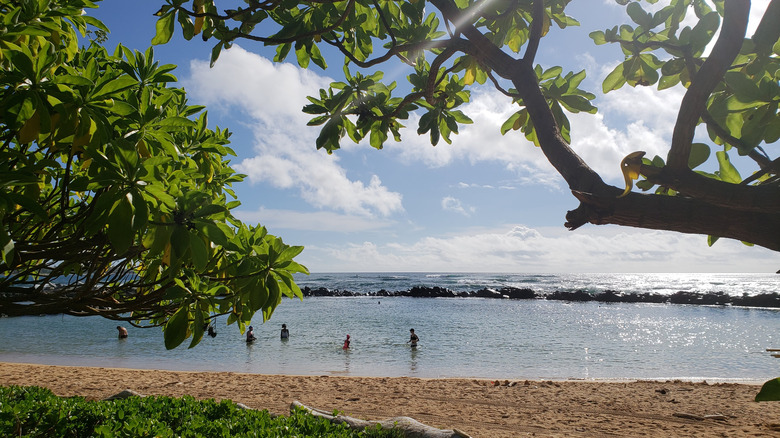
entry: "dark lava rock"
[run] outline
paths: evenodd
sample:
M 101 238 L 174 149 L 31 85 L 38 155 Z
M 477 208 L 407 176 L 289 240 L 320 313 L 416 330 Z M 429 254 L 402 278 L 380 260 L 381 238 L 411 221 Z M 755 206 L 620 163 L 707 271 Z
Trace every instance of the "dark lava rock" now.
M 578 290 L 574 292 L 564 291 L 556 291 L 549 294 L 546 297 L 547 300 L 576 301 L 579 302 L 592 301 L 595 299 L 593 295 L 583 290 Z

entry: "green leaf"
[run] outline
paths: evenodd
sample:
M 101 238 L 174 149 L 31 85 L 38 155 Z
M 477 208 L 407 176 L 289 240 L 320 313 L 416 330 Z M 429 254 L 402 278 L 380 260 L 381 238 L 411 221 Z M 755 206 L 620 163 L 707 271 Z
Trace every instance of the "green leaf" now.
M 189 310 L 187 305 L 184 305 L 173 314 L 164 325 L 164 342 L 166 349 L 170 350 L 175 348 L 181 344 L 187 337 L 187 330 L 189 323 Z
M 223 214 L 227 213 L 227 209 L 224 205 L 214 204 L 208 204 L 198 209 L 193 213 L 193 217 L 198 218 L 202 218 L 207 217 L 218 214 Z
M 694 56 L 698 56 L 712 39 L 720 24 L 720 15 L 716 12 L 711 12 L 700 19 L 696 26 L 692 29 L 690 39 L 694 54 Z
M 263 311 L 264 321 L 270 318 L 274 310 L 281 302 L 281 290 L 278 281 L 274 277 L 270 277 L 266 283 L 268 292 L 268 298 L 263 307 Z
M 220 54 L 223 47 L 224 47 L 224 43 L 221 41 L 218 43 L 212 48 L 210 60 L 210 66 L 212 69 L 217 60 Z
M 204 332 L 204 318 L 203 313 L 199 307 L 195 306 L 193 310 L 194 316 L 192 340 L 188 348 L 192 348 L 196 346 L 202 339 Z
M 761 102 L 766 101 L 758 86 L 755 82 L 748 77 L 745 73 L 737 71 L 732 71 L 725 74 L 724 78 L 729 87 L 733 90 L 738 100 L 745 103 Z
M 626 11 L 633 21 L 637 24 L 648 30 L 652 27 L 652 18 L 651 14 L 647 13 L 642 9 L 641 5 L 637 2 L 632 2 L 627 6 Z
M 26 209 L 36 215 L 38 219 L 44 221 L 48 220 L 49 216 L 47 212 L 40 204 L 37 200 L 25 195 L 10 192 L 5 194 L 8 200 Z M 35 180 L 37 183 L 37 178 Z
M 589 34 L 589 37 L 593 40 L 596 45 L 602 45 L 607 43 L 608 41 L 606 40 L 605 33 L 602 31 L 594 31 Z
M 503 123 L 500 129 L 501 134 L 504 135 L 511 130 L 518 130 L 525 122 L 525 117 L 522 116 L 527 116 L 527 113 L 523 111 L 518 111 L 512 115 L 508 120 Z
M 621 63 L 606 77 L 602 85 L 602 89 L 604 93 L 621 88 L 626 82 L 624 75 L 624 65 L 625 64 Z
M 185 117 L 177 117 L 167 117 L 161 120 L 157 124 L 157 126 L 165 127 L 182 128 L 193 128 L 197 127 L 196 122 Z
M 180 225 L 176 225 L 171 236 L 172 255 L 175 255 L 178 260 L 185 255 L 190 246 L 190 242 L 189 233 L 186 227 Z M 173 258 L 172 261 L 173 264 Z
M 120 76 L 118 78 L 98 84 L 90 95 L 90 100 L 94 101 L 107 98 L 109 95 L 134 86 L 138 84 L 138 81 L 134 78 L 130 76 Z
M 672 87 L 680 83 L 680 74 L 676 74 L 671 76 L 661 76 L 658 85 L 658 90 L 661 91 Z
M 277 259 L 277 262 L 282 262 L 291 260 L 302 252 L 304 248 L 303 246 L 289 246 L 283 250 Z
M 691 151 L 689 156 L 688 165 L 690 169 L 694 169 L 708 160 L 711 152 L 708 145 L 701 143 L 693 143 L 691 146 Z
M 15 245 L 13 240 L 8 233 L 4 226 L 0 230 L 0 256 L 3 262 L 7 264 L 13 259 L 13 254 Z
M 761 388 L 759 392 L 755 397 L 755 402 L 768 401 L 780 401 L 780 378 L 775 378 L 764 383 Z
M 458 123 L 465 124 L 472 124 L 473 122 L 474 121 L 467 116 L 461 111 L 459 110 L 453 110 L 448 113 L 455 119 L 453 120 L 457 121 Z
M 210 222 L 205 223 L 198 223 L 198 230 L 210 239 L 214 243 L 220 246 L 226 246 L 228 242 L 225 234 L 218 226 Z
M 301 45 L 301 47 L 296 47 L 296 54 L 298 65 L 302 68 L 307 69 L 311 58 L 305 46 Z
M 175 22 L 175 14 L 172 10 L 161 17 L 156 24 L 156 33 L 151 42 L 152 45 L 158 45 L 165 44 L 169 42 L 174 32 Z
M 262 281 L 258 281 L 254 286 L 249 292 L 249 303 L 252 310 L 256 311 L 262 308 L 265 303 L 267 302 L 269 294 L 268 289 L 266 286 L 266 282 Z M 269 282 L 273 282 L 272 278 Z
M 133 216 L 132 203 L 128 194 L 123 196 L 115 203 L 108 220 L 108 231 L 107 233 L 113 247 L 118 254 L 124 254 L 132 244 L 134 236 L 132 222 Z
M 655 186 L 656 185 L 648 180 L 644 179 L 644 180 L 637 181 L 635 184 L 636 187 L 644 191 L 650 190 L 651 188 Z
M 196 270 L 200 273 L 205 268 L 209 260 L 209 254 L 207 246 L 200 236 L 194 233 L 189 233 L 190 241 L 190 246 L 193 264 Z
M 592 105 L 589 100 L 581 96 L 577 95 L 565 95 L 560 97 L 560 103 L 569 111 L 573 113 L 584 112 L 594 114 L 597 112 L 597 108 Z
M 739 184 L 742 180 L 741 176 L 737 170 L 730 161 L 728 154 L 724 151 L 717 151 L 716 155 L 719 165 L 719 175 L 722 181 L 723 181 L 735 184 Z

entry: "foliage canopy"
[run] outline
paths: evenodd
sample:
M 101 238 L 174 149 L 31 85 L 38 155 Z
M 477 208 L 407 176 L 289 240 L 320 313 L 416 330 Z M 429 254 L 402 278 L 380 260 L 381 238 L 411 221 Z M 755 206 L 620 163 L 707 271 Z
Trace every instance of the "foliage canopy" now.
M 634 1 L 620 0 L 631 22 L 590 34 L 596 44 L 618 44 L 626 58 L 603 81 L 603 93 L 624 87 L 655 86 L 660 91 L 681 85 L 685 90 L 667 157 L 645 158 L 641 151 L 628 155 L 621 164 L 626 182 L 625 190 L 608 184 L 575 153 L 576 138 L 571 138 L 567 113 L 595 113 L 594 94 L 579 87 L 587 72 L 564 72 L 561 67 L 534 64 L 552 25 L 565 28 L 579 23 L 565 12 L 570 0 L 475 1 L 471 0 L 274 0 L 167 0 L 158 12 L 156 45 L 169 41 L 178 26 L 186 40 L 197 35 L 216 42 L 211 55 L 212 65 L 222 50 L 241 39 L 276 47 L 275 61 L 282 62 L 294 53 L 298 65 L 327 67 L 327 61 L 344 60 L 344 79 L 313 97 L 303 111 L 313 116 L 309 124 L 322 127 L 315 146 L 333 153 L 346 138 L 380 148 L 391 138 L 401 142 L 401 126 L 412 111 L 421 112 L 416 132 L 429 135 L 433 146 L 441 140 L 450 143 L 452 134 L 471 121 L 459 108 L 469 101 L 471 87 L 489 82 L 517 105 L 517 111 L 503 124 L 502 133 L 518 131 L 539 147 L 567 183 L 580 205 L 566 214 L 566 226 L 573 230 L 587 223 L 610 224 L 710 235 L 710 243 L 723 236 L 780 251 L 780 161 L 769 152 L 780 137 L 778 114 L 780 66 L 780 1 L 772 0 L 754 35 L 745 35 L 751 3 L 747 0 L 670 0 L 663 8 L 642 6 L 658 0 Z M 408 77 L 408 91 L 396 95 L 396 83 L 382 84 L 382 73 L 375 70 L 390 62 L 406 63 L 413 71 Z M 695 170 L 714 152 L 720 169 L 713 173 Z M 734 154 L 750 157 L 752 164 L 740 172 L 729 158 Z M 693 141 L 698 126 L 706 131 L 708 142 Z M 642 177 L 636 186 L 646 193 L 632 192 L 633 181 Z
M 191 336 L 191 347 L 199 342 L 210 319 L 227 313 L 229 323 L 237 323 L 242 332 L 257 310 L 267 319 L 284 296 L 302 296 L 291 275 L 308 270 L 293 260 L 304 248 L 287 245 L 260 226 L 248 226 L 230 213 L 237 205 L 231 185 L 243 179 L 230 166 L 229 130 L 208 128 L 205 107 L 189 104 L 184 89 L 170 87 L 175 66 L 156 63 L 152 49 L 138 53 L 120 45 L 112 55 L 95 40 L 82 49 L 77 36 L 108 31 L 102 23 L 83 12 L 96 6 L 88 0 L 1 0 L 0 9 L 0 197 L 0 313 L 9 316 L 39 314 L 98 315 L 139 325 L 163 325 L 166 348 L 174 348 Z

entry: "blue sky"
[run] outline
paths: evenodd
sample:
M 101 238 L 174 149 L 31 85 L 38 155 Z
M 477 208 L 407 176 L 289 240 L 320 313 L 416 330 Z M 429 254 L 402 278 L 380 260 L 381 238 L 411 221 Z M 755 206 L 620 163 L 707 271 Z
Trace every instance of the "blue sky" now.
M 235 168 L 249 177 L 235 188 L 242 205 L 234 212 L 243 222 L 263 224 L 287 243 L 306 247 L 298 260 L 314 272 L 442 271 L 459 272 L 773 272 L 780 268 L 778 253 L 721 239 L 711 249 L 703 236 L 612 226 L 587 225 L 571 233 L 563 227 L 566 212 L 578 204 L 542 153 L 518 133 L 500 134 L 499 127 L 516 109 L 507 98 L 489 87 L 473 88 L 471 102 L 463 109 L 476 123 L 462 127 L 451 143 L 431 147 L 427 136 L 416 135 L 416 116 L 409 119 L 400 143 L 389 142 L 382 151 L 346 142 L 331 156 L 314 148 L 318 129 L 305 126 L 309 116 L 300 112 L 307 98 L 341 75 L 341 59 L 329 58 L 329 69 L 302 70 L 294 63 L 272 64 L 273 50 L 249 41 L 239 41 L 210 69 L 208 63 L 212 44 L 195 38 L 187 43 L 177 34 L 169 44 L 155 47 L 155 59 L 180 66 L 175 72 L 193 104 L 207 105 L 210 125 L 230 128 L 234 132 L 231 145 L 238 155 L 232 162 Z M 559 64 L 567 71 L 588 70 L 588 77 L 580 87 L 597 94 L 598 115 L 571 115 L 573 148 L 611 184 L 623 186 L 618 164 L 625 155 L 639 149 L 665 158 L 682 90 L 623 89 L 602 96 L 600 82 L 623 57 L 617 46 L 595 46 L 586 34 L 626 22 L 625 11 L 612 0 L 579 0 L 572 3 L 569 13 L 581 22 L 580 27 L 557 30 L 542 42 L 538 62 L 547 68 Z M 99 18 L 112 30 L 107 46 L 112 49 L 118 42 L 133 49 L 146 50 L 153 36 L 160 0 L 104 0 L 90 14 Z M 385 78 L 403 84 L 408 71 L 396 62 L 383 67 Z M 753 2 L 755 13 L 765 10 L 767 0 Z M 707 162 L 705 169 L 715 171 L 718 165 Z

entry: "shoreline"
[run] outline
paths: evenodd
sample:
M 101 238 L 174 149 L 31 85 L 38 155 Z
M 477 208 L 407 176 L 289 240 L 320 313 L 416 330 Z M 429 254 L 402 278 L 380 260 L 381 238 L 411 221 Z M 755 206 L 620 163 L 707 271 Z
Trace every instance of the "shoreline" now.
M 402 378 L 426 380 L 465 380 L 492 381 L 566 382 L 619 383 L 646 382 L 677 382 L 715 384 L 734 384 L 754 386 L 759 386 L 775 377 L 755 378 L 704 377 L 700 376 L 687 377 L 681 376 L 655 377 L 613 377 L 609 378 L 595 377 L 496 377 L 474 376 L 430 376 L 396 375 L 357 375 L 340 372 L 296 373 L 279 374 L 275 373 L 256 373 L 244 371 L 228 370 L 168 368 L 157 366 L 144 367 L 92 364 L 67 364 L 32 361 L 28 359 L 14 360 L 6 357 L 0 359 L 0 365 L 6 364 L 59 367 L 86 368 L 97 368 L 111 370 L 115 370 L 188 373 L 226 373 L 264 376 L 305 377 L 364 378 L 369 379 L 394 378 Z
M 555 436 L 767 436 L 780 434 L 780 403 L 770 402 L 757 403 L 752 400 L 759 389 L 757 384 L 642 380 L 509 380 L 496 382 L 489 379 L 331 376 L 267 375 L 230 372 L 175 371 L 96 367 L 54 366 L 8 362 L 0 362 L 0 385 L 44 386 L 60 396 L 83 396 L 89 399 L 102 399 L 129 389 L 144 395 L 192 396 L 199 399 L 229 399 L 256 409 L 266 409 L 271 413 L 286 414 L 293 400 L 312 407 L 364 419 L 380 420 L 397 416 L 408 416 L 431 426 L 447 429 L 456 428 L 476 437 Z

